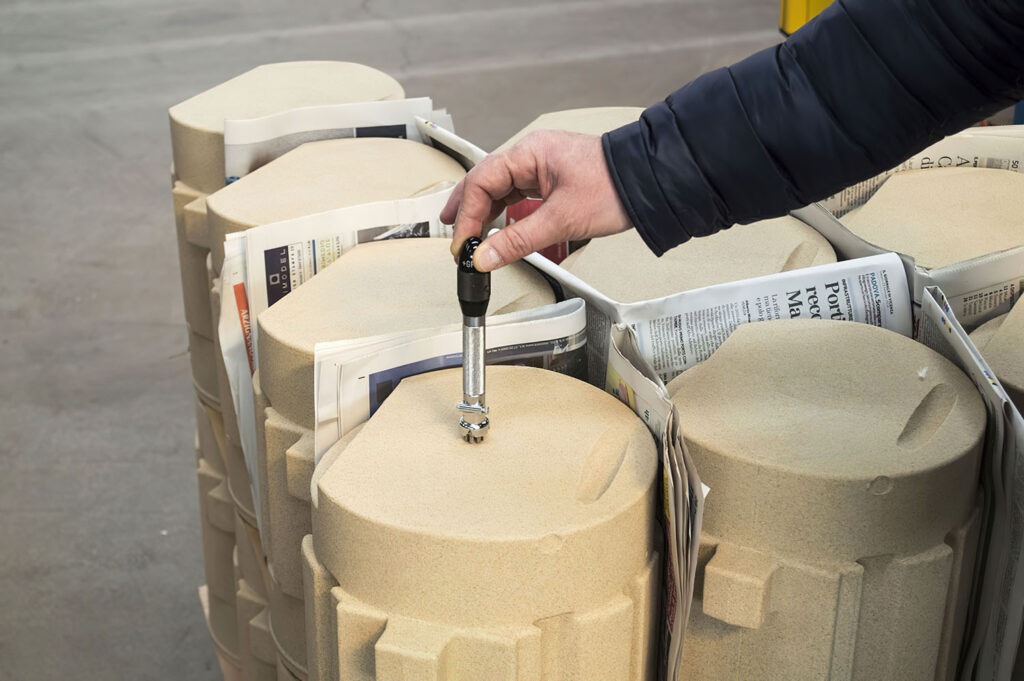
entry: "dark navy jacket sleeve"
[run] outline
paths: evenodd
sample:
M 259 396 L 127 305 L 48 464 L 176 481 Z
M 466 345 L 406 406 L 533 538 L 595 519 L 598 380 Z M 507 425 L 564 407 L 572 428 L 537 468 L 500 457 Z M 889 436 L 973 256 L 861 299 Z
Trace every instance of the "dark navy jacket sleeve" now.
M 708 235 L 734 224 L 779 216 L 889 168 L 928 145 L 1024 98 L 1024 0 L 839 0 L 781 44 L 758 53 L 737 64 L 705 74 L 645 111 L 640 120 L 604 135 L 604 153 L 620 197 L 637 230 L 657 255 L 691 237 Z

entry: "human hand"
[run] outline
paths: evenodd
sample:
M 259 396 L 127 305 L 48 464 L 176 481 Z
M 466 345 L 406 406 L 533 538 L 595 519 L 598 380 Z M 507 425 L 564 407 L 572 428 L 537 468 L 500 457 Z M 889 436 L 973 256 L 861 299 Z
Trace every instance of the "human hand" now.
M 494 219 L 508 206 L 528 197 L 544 199 L 543 205 L 530 215 L 504 228 L 485 239 L 475 252 L 474 263 L 479 271 L 492 271 L 538 250 L 562 241 L 579 240 L 613 234 L 630 228 L 630 222 L 617 194 L 605 160 L 600 137 L 561 131 L 537 131 L 529 134 L 506 151 L 488 155 L 456 186 L 439 219 L 446 224 L 455 224 L 451 250 L 456 256 L 465 240 L 472 236 L 481 236 L 484 225 Z

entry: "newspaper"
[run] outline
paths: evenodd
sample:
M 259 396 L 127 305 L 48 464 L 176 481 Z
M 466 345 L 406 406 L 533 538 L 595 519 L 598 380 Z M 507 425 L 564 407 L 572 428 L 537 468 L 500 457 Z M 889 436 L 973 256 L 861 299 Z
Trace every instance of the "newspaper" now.
M 1024 621 L 1024 420 L 959 322 L 948 300 L 939 287 L 927 287 L 921 306 L 918 340 L 948 358 L 963 370 L 977 387 L 986 405 L 988 421 L 981 475 L 985 496 L 985 509 L 981 534 L 982 540 L 960 662 L 959 678 L 963 681 L 1011 679 Z
M 704 500 L 709 489 L 702 484 L 689 456 L 679 429 L 679 416 L 661 380 L 642 356 L 633 327 L 616 323 L 611 327 L 605 389 L 633 409 L 648 426 L 658 446 L 662 476 L 662 494 L 659 510 L 665 535 L 662 586 L 661 635 L 659 640 L 658 677 L 664 681 L 676 681 L 679 675 L 684 634 L 692 603 Z
M 224 151 L 226 184 L 230 183 L 304 143 L 327 139 L 362 137 L 381 137 L 404 138 L 420 142 L 425 141 L 416 124 L 416 117 L 430 117 L 440 127 L 453 129 L 451 117 L 443 110 L 434 110 L 431 98 L 420 98 L 302 107 L 252 119 L 225 119 L 224 124 Z
M 439 214 L 451 193 L 452 183 L 446 183 L 428 188 L 429 193 L 411 198 L 356 205 L 255 227 L 242 233 L 246 243 L 246 259 L 249 302 L 253 319 L 257 319 L 259 314 L 332 263 L 345 252 L 359 244 L 401 238 L 451 238 L 451 228 L 439 222 Z M 254 337 L 252 346 L 258 358 L 258 338 Z
M 225 243 L 225 256 L 220 279 L 221 302 L 220 317 L 216 322 L 220 346 L 237 421 L 241 447 L 250 479 L 256 486 L 258 466 L 258 450 L 252 376 L 255 368 L 253 346 L 255 320 L 250 313 L 248 302 L 244 233 L 230 234 Z M 255 488 L 253 498 L 258 527 L 262 517 L 260 511 L 261 497 Z
M 737 326 L 744 323 L 785 318 L 823 318 L 862 322 L 884 327 L 909 336 L 912 330 L 909 292 L 903 264 L 898 255 L 887 254 L 790 271 L 697 289 L 642 302 L 622 303 L 611 299 L 577 277 L 538 254 L 531 254 L 526 260 L 559 283 L 565 290 L 586 300 L 588 313 L 588 369 L 591 382 L 603 388 L 608 360 L 608 340 L 612 324 L 625 323 L 634 328 L 640 353 L 666 383 L 684 370 L 707 358 Z
M 314 433 L 316 461 L 347 432 L 369 418 L 404 377 L 462 365 L 462 346 L 461 321 L 443 327 L 360 339 L 318 343 L 314 351 L 314 384 L 316 428 Z M 586 315 L 583 300 L 574 299 L 542 307 L 488 318 L 486 363 L 524 365 L 548 369 L 585 379 Z
M 897 167 L 847 189 L 816 204 L 794 211 L 793 215 L 813 227 L 828 239 L 842 258 L 854 258 L 883 253 L 887 250 L 862 239 L 848 230 L 838 218 L 867 201 L 890 176 L 906 170 L 945 167 L 972 167 L 1004 169 L 1015 172 L 1024 172 L 1024 125 L 972 128 L 946 138 L 909 159 Z M 969 330 L 992 318 L 1008 311 L 1020 296 L 1024 285 L 1024 245 L 943 267 L 930 269 L 917 266 L 911 257 L 903 255 L 910 279 L 914 310 L 918 313 L 927 287 L 936 286 L 943 290 L 960 323 Z

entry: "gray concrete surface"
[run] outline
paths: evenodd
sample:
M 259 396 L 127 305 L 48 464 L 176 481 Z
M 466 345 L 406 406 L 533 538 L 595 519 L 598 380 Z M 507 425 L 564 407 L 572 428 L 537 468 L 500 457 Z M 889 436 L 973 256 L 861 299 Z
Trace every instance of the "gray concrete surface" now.
M 0 4 L 0 436 L 0 679 L 213 679 L 220 676 L 196 596 L 202 575 L 192 441 L 193 416 L 169 187 L 168 106 L 262 62 L 299 59 L 343 59 L 368 63 L 398 76 L 411 96 L 429 95 L 453 112 L 458 132 L 491 149 L 542 111 L 591 105 L 648 105 L 707 69 L 729 63 L 776 41 L 777 0 L 372 0 L 309 0 L 305 2 L 164 0 L 7 0 Z

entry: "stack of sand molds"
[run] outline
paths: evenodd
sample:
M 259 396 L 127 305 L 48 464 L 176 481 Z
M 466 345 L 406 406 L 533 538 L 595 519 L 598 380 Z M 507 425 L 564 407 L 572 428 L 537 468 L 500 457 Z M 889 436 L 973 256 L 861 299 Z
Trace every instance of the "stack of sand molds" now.
M 307 662 L 306 615 L 301 554 L 302 538 L 311 532 L 310 484 L 314 468 L 314 348 L 317 342 L 355 339 L 459 323 L 462 316 L 453 289 L 454 273 L 447 239 L 402 239 L 359 245 L 259 316 L 259 369 L 253 380 L 258 434 L 261 524 L 270 574 L 270 623 L 283 663 L 300 678 L 305 678 Z M 494 273 L 490 314 L 499 314 L 532 308 L 554 302 L 554 296 L 547 282 L 528 266 L 519 263 Z M 404 426 L 395 437 L 419 440 L 426 435 Z
M 266 588 L 258 576 L 263 557 L 253 513 L 248 478 L 238 453 L 239 440 L 216 338 L 216 299 L 211 307 L 211 285 L 219 270 L 211 266 L 210 250 L 223 251 L 207 224 L 206 197 L 224 186 L 223 120 L 258 117 L 298 107 L 403 98 L 403 88 L 388 75 L 362 65 L 338 62 L 295 62 L 261 66 L 170 108 L 170 119 L 173 153 L 172 190 L 192 372 L 197 400 L 197 459 L 209 612 L 209 625 L 225 675 L 237 676 L 244 666 L 246 678 L 276 678 L 276 656 L 271 645 L 265 616 L 250 615 L 264 607 Z M 250 577 L 236 579 L 235 564 Z
M 405 198 L 436 185 L 450 184 L 464 176 L 465 171 L 456 161 L 429 146 L 407 140 L 366 138 L 318 141 L 300 146 L 208 197 L 208 228 L 218 246 L 211 253 L 212 267 L 219 268 L 223 261 L 223 239 L 226 234 L 259 225 L 362 203 Z M 268 624 L 274 659 L 295 678 L 305 677 L 301 571 L 290 569 L 290 559 L 298 562 L 298 543 L 308 530 L 308 508 L 304 519 L 291 513 L 288 498 L 269 498 L 268 470 L 262 466 L 256 487 L 260 494 L 262 554 L 268 558 L 260 595 L 267 599 L 269 609 Z M 287 400 L 296 399 L 309 408 L 309 418 L 297 422 L 312 428 L 312 393 L 313 386 L 312 343 L 300 359 L 309 362 L 301 376 L 292 377 Z M 345 304 L 351 294 L 343 286 L 320 298 L 317 307 L 305 308 L 306 320 L 296 319 L 296 325 L 312 324 Z M 359 299 L 362 303 L 393 288 L 381 269 Z M 286 423 L 270 433 L 270 446 L 282 454 L 295 442 L 278 447 L 292 426 Z M 295 521 L 299 523 L 293 559 L 287 550 L 270 548 L 280 546 Z M 267 442 L 263 428 L 262 391 L 257 387 L 257 440 L 264 446 Z M 229 456 L 240 476 L 247 474 L 240 447 L 231 445 Z M 332 269 L 328 267 L 322 274 L 298 288 L 270 309 L 275 310 Z M 274 369 L 293 369 L 292 355 L 270 361 Z M 253 507 L 251 494 L 242 500 L 247 511 Z M 243 516 L 250 528 L 257 526 L 256 517 Z M 264 339 L 260 337 L 259 346 L 264 350 Z M 213 286 L 215 299 L 220 286 Z M 330 334 L 317 340 L 331 340 Z
M 661 567 L 656 540 L 657 449 L 647 428 L 624 404 L 586 383 L 552 372 L 523 367 L 491 367 L 488 373 L 488 397 L 494 426 L 482 444 L 463 442 L 452 403 L 461 393 L 461 371 L 447 370 L 405 379 L 370 420 L 329 449 L 316 467 L 312 489 L 313 533 L 303 540 L 310 631 L 310 679 L 505 681 L 579 679 L 589 681 L 653 681 L 656 677 L 658 589 Z
M 958 368 L 934 351 L 903 336 L 868 325 L 827 321 L 791 320 L 741 325 L 708 360 L 678 376 L 668 387 L 679 412 L 685 441 L 704 482 L 712 488 L 705 507 L 694 607 L 686 634 L 681 678 L 761 680 L 795 679 L 935 681 L 954 678 L 969 596 L 980 515 L 979 472 L 986 420 L 985 408 L 975 386 Z

